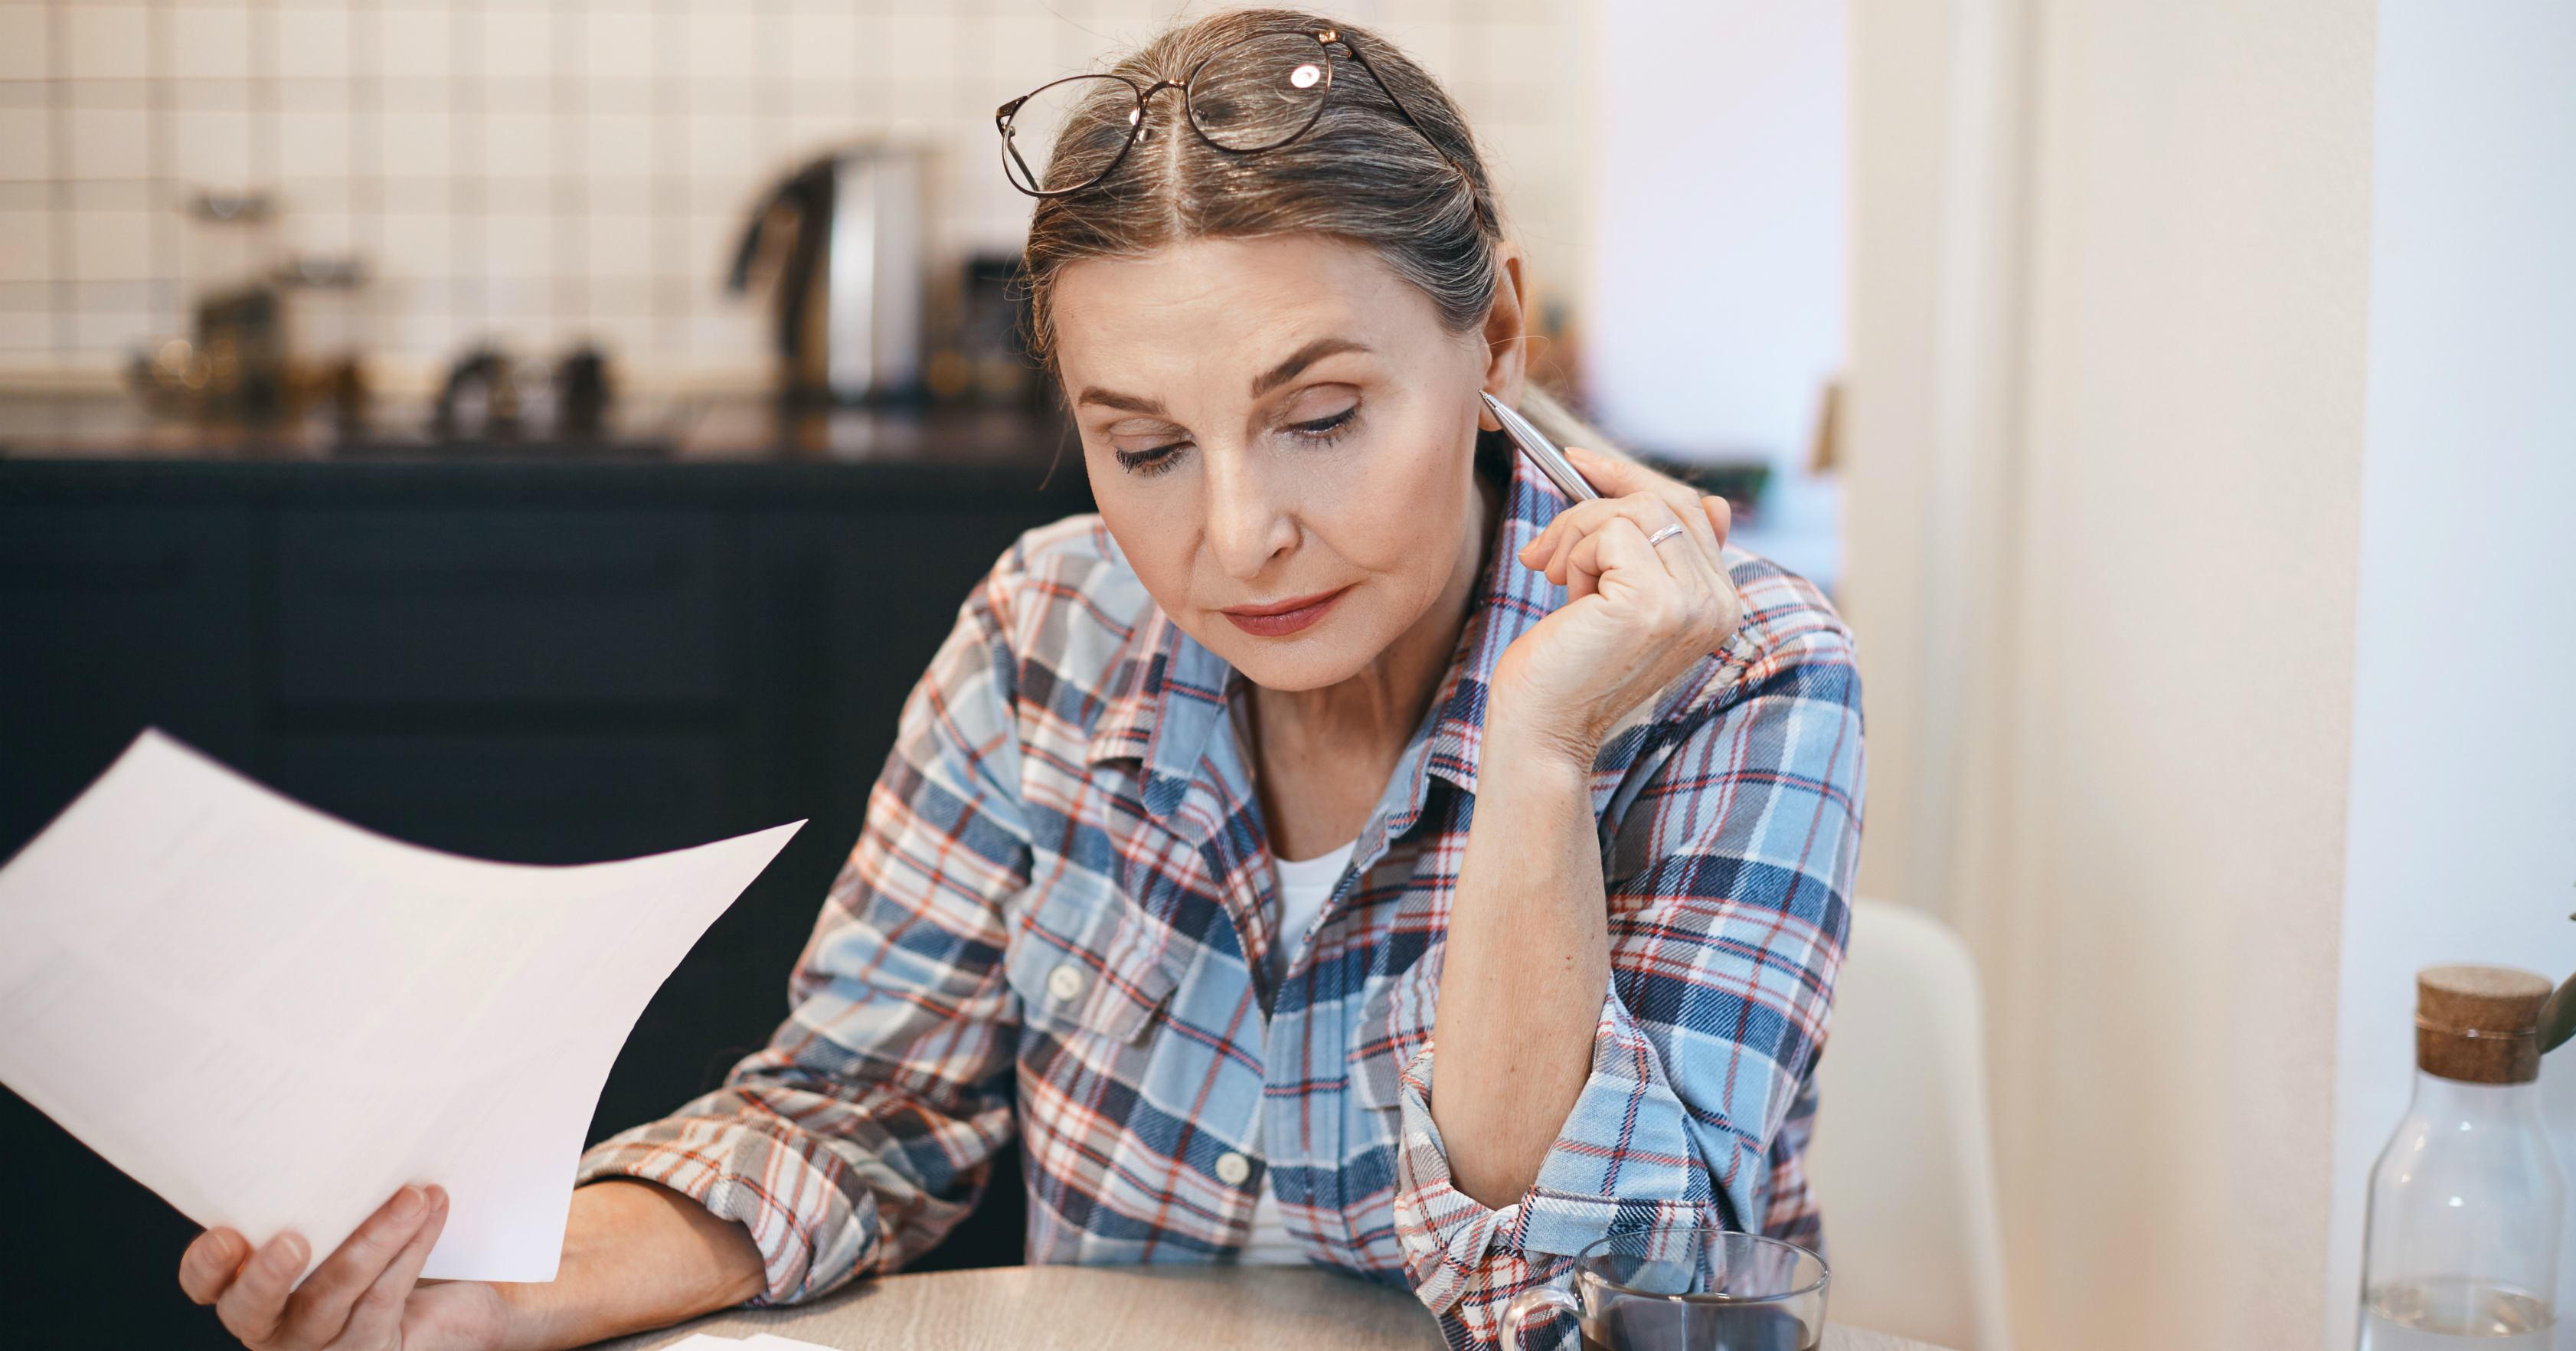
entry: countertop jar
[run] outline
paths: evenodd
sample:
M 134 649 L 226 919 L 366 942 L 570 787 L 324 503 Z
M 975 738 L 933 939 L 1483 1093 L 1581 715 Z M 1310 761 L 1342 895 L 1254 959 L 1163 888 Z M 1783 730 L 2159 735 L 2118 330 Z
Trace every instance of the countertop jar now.
M 2413 1100 L 2372 1173 L 2363 1278 L 2362 1351 L 2548 1351 L 2554 1334 L 2557 1270 L 2566 1188 L 2539 1112 L 2537 1024 L 2551 984 L 2536 974 L 2496 966 L 2437 966 L 2418 973 L 2417 1071 Z

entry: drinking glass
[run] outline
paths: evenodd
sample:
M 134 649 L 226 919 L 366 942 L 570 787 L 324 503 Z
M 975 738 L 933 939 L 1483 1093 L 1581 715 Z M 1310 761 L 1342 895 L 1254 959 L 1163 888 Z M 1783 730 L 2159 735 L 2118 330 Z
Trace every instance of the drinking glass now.
M 1542 1287 L 1525 1292 L 1511 1304 L 1502 1323 L 1506 1351 L 1521 1351 L 1524 1320 L 1540 1311 L 1571 1316 L 1579 1323 L 1583 1351 L 1814 1351 L 1822 1342 L 1828 1269 L 1815 1253 L 1785 1241 L 1708 1226 L 1673 1226 L 1614 1234 L 1586 1247 L 1576 1258 L 1573 1291 Z

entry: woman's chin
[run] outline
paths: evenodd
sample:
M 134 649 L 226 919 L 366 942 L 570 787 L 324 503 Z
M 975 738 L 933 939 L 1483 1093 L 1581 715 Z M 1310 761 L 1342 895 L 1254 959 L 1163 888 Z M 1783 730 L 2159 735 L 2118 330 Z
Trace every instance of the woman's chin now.
M 1337 685 L 1359 673 L 1376 654 L 1377 648 L 1352 641 L 1347 634 L 1330 631 L 1338 626 L 1326 624 L 1286 637 L 1262 637 L 1234 631 L 1222 615 L 1217 615 L 1215 627 L 1225 630 L 1214 643 L 1202 642 L 1255 685 L 1282 692 L 1301 692 Z
M 1366 664 L 1364 658 L 1344 660 L 1319 654 L 1271 653 L 1245 654 L 1242 658 L 1228 657 L 1232 665 L 1256 686 L 1285 693 L 1302 692 L 1330 687 L 1348 680 Z

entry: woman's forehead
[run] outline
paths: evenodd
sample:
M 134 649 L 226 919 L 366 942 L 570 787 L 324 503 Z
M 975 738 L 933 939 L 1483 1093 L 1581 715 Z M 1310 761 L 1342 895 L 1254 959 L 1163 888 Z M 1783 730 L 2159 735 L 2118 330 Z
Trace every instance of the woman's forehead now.
M 1291 235 L 1251 239 L 1195 240 L 1139 257 L 1087 260 L 1067 268 L 1058 281 L 1053 308 L 1058 358 L 1070 387 L 1078 389 L 1096 373 L 1153 367 L 1218 368 L 1232 384 L 1243 366 L 1265 371 L 1311 345 L 1335 341 L 1381 353 L 1411 347 L 1441 329 L 1433 304 L 1369 249 L 1321 236 Z

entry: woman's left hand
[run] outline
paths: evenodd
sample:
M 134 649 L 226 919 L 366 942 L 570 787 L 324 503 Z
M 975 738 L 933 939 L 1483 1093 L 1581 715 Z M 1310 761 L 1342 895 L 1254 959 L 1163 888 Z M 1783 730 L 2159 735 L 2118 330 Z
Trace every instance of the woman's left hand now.
M 1725 642 L 1741 621 L 1742 606 L 1721 555 L 1731 521 L 1728 503 L 1622 459 L 1569 448 L 1568 456 L 1603 498 L 1568 506 L 1519 554 L 1519 561 L 1568 589 L 1568 602 L 1515 640 L 1498 664 L 1487 726 L 1530 734 L 1588 766 L 1602 740 L 1621 718 Z M 1651 537 L 1677 524 L 1682 531 L 1650 546 Z

